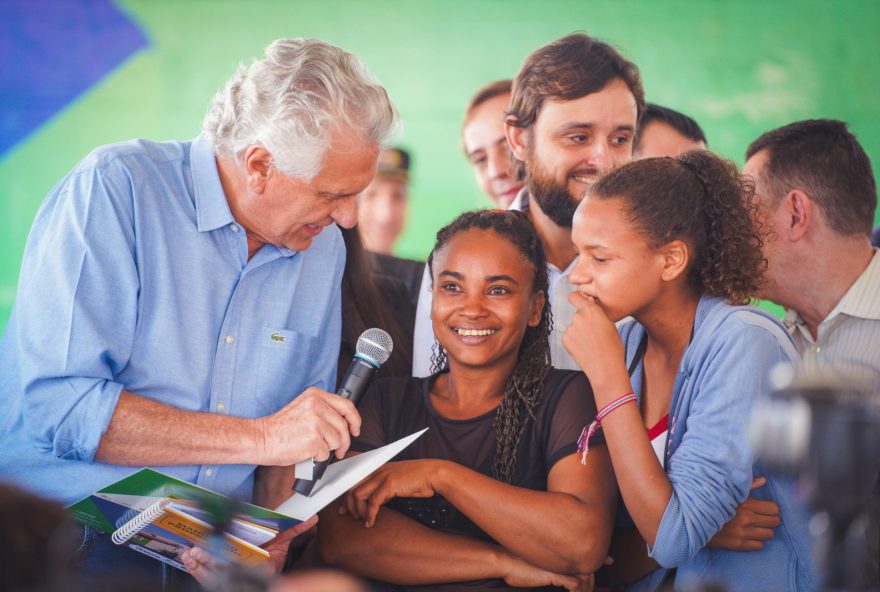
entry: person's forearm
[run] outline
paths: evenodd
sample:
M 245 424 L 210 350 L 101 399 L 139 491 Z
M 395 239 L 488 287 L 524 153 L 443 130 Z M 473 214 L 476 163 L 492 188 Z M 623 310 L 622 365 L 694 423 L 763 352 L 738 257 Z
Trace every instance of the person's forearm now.
M 102 462 L 131 466 L 151 466 L 218 464 L 263 464 L 261 442 L 263 435 L 260 430 L 259 421 L 219 414 L 186 411 L 142 397 L 123 390 L 106 432 L 102 437 L 94 458 Z
M 608 447 L 619 489 L 627 509 L 644 540 L 653 548 L 661 521 L 673 492 L 672 487 L 647 437 L 643 422 L 637 406 L 633 404 L 626 404 L 609 414 L 602 422 L 605 440 Z
M 444 497 L 496 541 L 511 552 L 532 564 L 557 573 L 572 574 L 592 573 L 601 566 L 605 558 L 611 534 L 611 516 L 600 516 L 602 505 L 598 500 L 588 504 L 569 493 L 533 490 L 504 483 L 452 462 L 441 462 L 432 481 L 435 491 Z
M 359 575 L 399 585 L 418 585 L 500 578 L 505 576 L 501 564 L 502 550 L 496 546 L 470 538 L 433 530 L 389 508 L 383 508 L 379 518 L 372 527 L 366 529 L 363 522 L 337 512 L 341 502 L 336 502 L 321 512 L 318 533 L 319 550 L 323 560 Z

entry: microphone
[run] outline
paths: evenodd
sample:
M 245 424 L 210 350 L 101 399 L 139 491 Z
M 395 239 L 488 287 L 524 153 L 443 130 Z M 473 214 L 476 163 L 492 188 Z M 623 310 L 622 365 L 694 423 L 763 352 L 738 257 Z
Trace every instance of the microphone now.
M 358 339 L 356 346 L 356 352 L 350 365 L 336 393 L 357 405 L 379 367 L 389 359 L 393 349 L 393 343 L 389 334 L 382 329 L 370 328 L 363 332 Z M 306 496 L 310 495 L 316 483 L 322 476 L 332 457 L 332 451 L 330 456 L 327 460 L 314 463 L 312 479 L 296 479 L 293 488 L 295 492 Z

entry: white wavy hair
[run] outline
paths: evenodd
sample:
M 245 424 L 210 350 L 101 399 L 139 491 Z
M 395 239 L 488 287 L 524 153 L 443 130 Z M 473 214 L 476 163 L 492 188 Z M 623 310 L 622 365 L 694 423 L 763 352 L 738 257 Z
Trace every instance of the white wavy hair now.
M 261 145 L 272 154 L 275 167 L 285 175 L 311 180 L 317 173 L 334 132 L 354 133 L 366 143 L 382 147 L 390 145 L 400 128 L 398 113 L 384 89 L 357 56 L 321 40 L 296 38 L 275 40 L 266 50 L 265 57 L 240 68 L 215 97 L 202 125 L 203 132 L 218 155 L 239 162 L 244 150 L 253 145 Z

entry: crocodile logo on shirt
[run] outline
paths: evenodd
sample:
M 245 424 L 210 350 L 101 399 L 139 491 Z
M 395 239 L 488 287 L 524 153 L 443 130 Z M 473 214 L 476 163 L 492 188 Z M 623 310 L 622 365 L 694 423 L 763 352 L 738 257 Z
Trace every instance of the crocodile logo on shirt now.
M 276 332 L 274 332 L 269 335 L 270 340 L 276 342 L 280 343 L 284 343 L 288 340 L 287 339 L 286 337 Z

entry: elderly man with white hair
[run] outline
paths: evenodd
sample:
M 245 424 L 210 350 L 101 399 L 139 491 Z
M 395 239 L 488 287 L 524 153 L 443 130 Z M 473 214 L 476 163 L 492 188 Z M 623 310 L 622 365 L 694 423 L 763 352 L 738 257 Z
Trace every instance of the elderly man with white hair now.
M 346 255 L 336 224 L 349 228 L 356 223 L 356 197 L 375 175 L 379 150 L 390 142 L 399 118 L 386 93 L 357 57 L 320 40 L 286 39 L 271 43 L 264 57 L 239 70 L 212 102 L 200 136 L 190 142 L 131 141 L 97 148 L 51 191 L 38 213 L 26 245 L 15 306 L 0 348 L 0 477 L 68 504 L 131 473 L 134 467 L 155 466 L 176 477 L 240 499 L 271 503 L 292 480 L 290 466 L 304 459 L 343 455 L 361 422 L 352 404 L 327 392 L 334 387 L 340 336 L 340 280 Z M 104 537 L 85 532 L 97 560 L 112 569 L 138 555 L 125 550 L 114 556 L 96 549 Z M 256 471 L 257 466 L 285 468 Z

